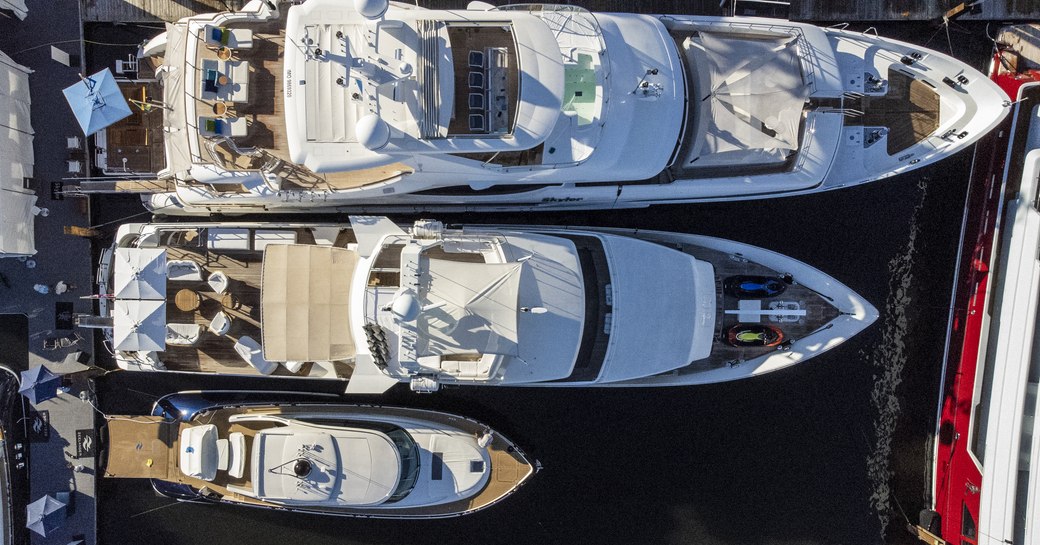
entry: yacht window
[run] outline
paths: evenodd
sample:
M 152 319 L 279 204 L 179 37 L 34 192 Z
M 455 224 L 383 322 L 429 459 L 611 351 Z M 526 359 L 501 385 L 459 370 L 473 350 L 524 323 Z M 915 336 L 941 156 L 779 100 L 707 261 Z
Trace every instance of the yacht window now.
M 395 502 L 405 497 L 412 489 L 418 480 L 420 465 L 420 450 L 412 438 L 405 430 L 398 428 L 387 433 L 387 434 L 397 447 L 401 457 L 401 470 L 399 484 L 387 502 Z
M 977 534 L 976 523 L 967 507 L 966 503 L 962 503 L 962 528 L 961 533 L 963 537 L 973 540 L 977 538 Z

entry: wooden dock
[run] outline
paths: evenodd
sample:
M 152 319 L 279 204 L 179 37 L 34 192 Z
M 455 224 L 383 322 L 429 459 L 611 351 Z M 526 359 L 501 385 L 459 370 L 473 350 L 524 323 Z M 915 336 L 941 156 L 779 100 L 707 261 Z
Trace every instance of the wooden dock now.
M 185 17 L 201 13 L 227 11 L 231 9 L 240 9 L 243 4 L 242 0 L 80 0 L 83 23 L 96 22 L 109 22 L 134 23 L 168 21 L 175 21 Z
M 791 0 L 788 15 L 791 20 L 829 22 L 875 21 L 908 21 L 939 20 L 946 11 L 960 4 L 962 0 L 889 0 L 885 2 L 865 2 L 854 0 Z M 128 23 L 172 21 L 195 14 L 240 9 L 244 0 L 81 0 L 83 22 L 119 22 Z M 670 13 L 704 15 L 722 15 L 731 13 L 733 0 L 727 0 L 723 6 L 718 0 L 648 0 L 634 4 L 626 0 L 588 0 L 575 3 L 593 11 L 609 12 Z M 981 4 L 981 13 L 964 17 L 973 20 L 1032 20 L 1040 16 L 1036 0 L 989 0 Z M 737 0 L 736 10 L 739 15 L 783 15 L 775 4 L 745 0 Z M 466 0 L 426 0 L 417 2 L 421 6 L 432 9 L 464 9 Z M 509 3 L 492 0 L 496 4 Z
M 831 22 L 874 21 L 909 21 L 938 20 L 949 10 L 961 4 L 963 0 L 890 0 L 883 2 L 866 2 L 854 0 L 791 0 L 789 16 L 792 20 Z M 988 0 L 980 5 L 981 13 L 964 16 L 964 20 L 1032 20 L 1040 16 L 1040 8 L 1035 0 Z M 750 6 L 753 2 L 738 2 Z

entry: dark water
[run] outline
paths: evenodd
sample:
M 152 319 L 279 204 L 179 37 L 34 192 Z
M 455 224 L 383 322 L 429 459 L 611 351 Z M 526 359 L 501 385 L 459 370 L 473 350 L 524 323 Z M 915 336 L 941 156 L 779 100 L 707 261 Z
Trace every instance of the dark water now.
M 623 226 L 713 235 L 763 246 L 805 261 L 838 278 L 877 306 L 883 316 L 869 329 L 834 350 L 797 367 L 757 379 L 702 387 L 643 389 L 565 389 L 453 388 L 425 397 L 397 390 L 377 402 L 440 409 L 477 418 L 506 434 L 543 463 L 546 468 L 506 502 L 474 515 L 443 521 L 374 521 L 280 513 L 241 507 L 182 504 L 155 495 L 146 481 L 100 480 L 99 539 L 101 543 L 232 544 L 580 543 L 821 544 L 914 543 L 904 531 L 900 505 L 913 521 L 925 502 L 926 474 L 956 249 L 971 155 L 967 152 L 907 175 L 846 190 L 798 198 L 654 208 L 632 211 L 510 215 L 437 215 L 446 222 L 479 221 Z M 330 388 L 336 385 L 309 382 L 115 373 L 101 383 L 102 407 L 108 412 L 146 412 L 157 395 L 184 389 L 231 388 Z M 988 47 L 982 27 L 973 27 L 970 34 L 954 34 L 956 52 L 982 68 Z M 922 44 L 934 31 L 925 25 L 886 25 L 881 33 Z M 943 34 L 931 46 L 945 48 Z

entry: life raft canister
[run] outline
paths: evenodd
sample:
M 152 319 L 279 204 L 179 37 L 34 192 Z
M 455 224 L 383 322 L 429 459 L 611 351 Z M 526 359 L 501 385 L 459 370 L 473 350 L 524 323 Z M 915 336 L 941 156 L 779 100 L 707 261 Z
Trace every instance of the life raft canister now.
M 726 330 L 726 342 L 732 346 L 741 347 L 771 347 L 776 346 L 783 342 L 784 338 L 783 330 L 768 325 L 758 324 L 749 324 L 739 323 L 732 326 Z

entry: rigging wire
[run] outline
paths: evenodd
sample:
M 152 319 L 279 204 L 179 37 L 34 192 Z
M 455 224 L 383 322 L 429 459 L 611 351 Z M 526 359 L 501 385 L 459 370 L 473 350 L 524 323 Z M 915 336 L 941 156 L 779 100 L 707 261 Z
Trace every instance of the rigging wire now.
M 133 47 L 140 46 L 141 42 L 133 43 L 117 43 L 101 42 L 90 40 L 84 40 L 75 39 L 71 40 L 65 40 L 55 41 L 34 46 L 14 52 L 12 55 L 17 55 L 29 51 L 53 45 L 67 43 L 77 43 L 82 42 L 95 45 L 114 46 Z

